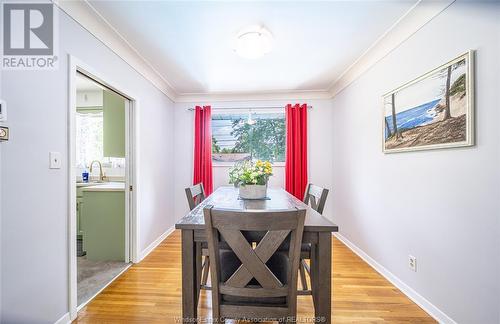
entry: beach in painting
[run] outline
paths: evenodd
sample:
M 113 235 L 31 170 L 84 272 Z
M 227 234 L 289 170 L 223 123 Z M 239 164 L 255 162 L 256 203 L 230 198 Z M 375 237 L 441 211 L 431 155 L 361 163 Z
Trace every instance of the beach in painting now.
M 466 71 L 465 59 L 443 68 L 423 79 L 384 97 L 385 116 L 384 125 L 384 138 L 386 150 L 462 142 L 467 139 L 467 104 Z

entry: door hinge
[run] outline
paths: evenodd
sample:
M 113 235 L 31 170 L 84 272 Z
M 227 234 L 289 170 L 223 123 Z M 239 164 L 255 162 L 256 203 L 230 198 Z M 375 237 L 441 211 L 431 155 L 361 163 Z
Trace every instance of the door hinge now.
M 133 191 L 133 187 L 131 184 L 129 187 L 129 191 Z

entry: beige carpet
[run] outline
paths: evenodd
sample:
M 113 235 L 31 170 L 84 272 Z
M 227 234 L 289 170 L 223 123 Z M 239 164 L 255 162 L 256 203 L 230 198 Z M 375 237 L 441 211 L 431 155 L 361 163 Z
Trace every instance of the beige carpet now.
M 117 275 L 129 265 L 128 263 L 115 261 L 91 261 L 86 259 L 86 256 L 77 258 L 77 272 L 78 294 L 77 301 L 79 306 L 91 298 Z

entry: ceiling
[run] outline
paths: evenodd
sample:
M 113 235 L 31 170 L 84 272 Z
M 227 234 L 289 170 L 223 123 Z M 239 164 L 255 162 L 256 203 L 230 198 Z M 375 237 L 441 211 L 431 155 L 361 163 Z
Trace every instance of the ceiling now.
M 90 1 L 89 4 L 142 56 L 178 94 L 251 93 L 266 93 L 278 91 L 326 91 L 350 66 L 415 4 L 416 0 L 400 1 L 274 2 L 201 2 L 137 1 Z M 274 35 L 274 51 L 259 59 L 249 60 L 237 56 L 232 49 L 234 36 L 244 27 L 257 24 L 263 25 Z
M 76 87 L 77 91 L 102 91 L 103 87 L 94 81 L 87 77 L 80 74 L 77 74 L 76 81 Z

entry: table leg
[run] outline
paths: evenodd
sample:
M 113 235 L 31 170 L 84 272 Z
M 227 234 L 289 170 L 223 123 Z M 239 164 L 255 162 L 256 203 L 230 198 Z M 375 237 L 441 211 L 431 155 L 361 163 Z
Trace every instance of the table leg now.
M 317 248 L 316 244 L 312 244 L 311 248 L 310 261 L 310 273 L 311 287 L 313 303 L 315 306 L 317 303 L 317 293 L 319 285 L 318 284 L 317 279 L 316 281 L 317 275 L 316 257 L 317 251 L 316 253 Z
M 196 297 L 196 307 L 198 306 L 200 297 L 201 287 L 202 264 L 202 248 L 201 243 L 197 242 L 199 243 L 195 243 L 196 247 L 195 257 L 196 269 L 196 291 L 195 295 Z
M 197 284 L 195 280 L 197 279 L 196 272 L 196 245 L 194 242 L 194 230 L 182 230 L 181 234 L 182 246 L 182 317 L 184 323 L 193 323 L 193 319 L 196 319 L 197 315 Z
M 318 235 L 318 242 L 314 256 L 314 274 L 315 292 L 313 292 L 314 296 L 315 312 L 315 317 L 320 319 L 321 323 L 331 323 L 331 286 L 332 264 L 332 240 L 330 232 L 320 232 Z

